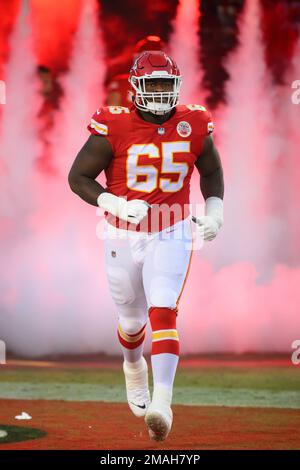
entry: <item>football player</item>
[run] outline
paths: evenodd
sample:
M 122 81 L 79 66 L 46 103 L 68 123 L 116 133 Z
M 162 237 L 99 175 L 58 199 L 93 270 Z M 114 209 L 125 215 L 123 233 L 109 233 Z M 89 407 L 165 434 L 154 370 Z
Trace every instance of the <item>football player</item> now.
M 165 440 L 171 429 L 173 416 L 171 407 L 173 386 L 179 355 L 179 338 L 176 326 L 178 311 L 178 302 L 184 286 L 191 258 L 191 218 L 189 212 L 189 189 L 192 172 L 195 166 L 200 174 L 200 188 L 205 201 L 205 215 L 196 219 L 203 240 L 214 240 L 223 222 L 223 196 L 224 188 L 221 161 L 211 135 L 213 127 L 210 113 L 201 105 L 178 105 L 179 95 L 182 79 L 176 63 L 162 51 L 142 52 L 136 60 L 130 72 L 129 80 L 134 94 L 134 104 L 131 109 L 120 107 L 106 107 L 97 109 L 88 126 L 91 135 L 78 154 L 69 173 L 69 183 L 72 190 L 86 202 L 104 209 L 106 215 L 105 240 L 106 269 L 111 293 L 115 303 L 118 317 L 118 337 L 124 357 L 123 367 L 129 407 L 136 416 L 144 417 L 152 440 Z M 152 331 L 151 361 L 154 387 L 151 400 L 148 386 L 148 369 L 143 354 L 146 325 L 149 318 Z M 107 187 L 103 187 L 95 180 L 102 171 L 106 173 Z

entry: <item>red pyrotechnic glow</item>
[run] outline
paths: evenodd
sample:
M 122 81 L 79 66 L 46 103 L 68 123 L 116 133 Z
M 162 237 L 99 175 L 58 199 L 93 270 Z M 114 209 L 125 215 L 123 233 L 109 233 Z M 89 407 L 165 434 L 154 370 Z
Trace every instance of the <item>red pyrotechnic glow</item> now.
M 81 0 L 60 0 L 58 3 L 51 0 L 31 0 L 30 4 L 32 12 L 33 28 L 33 35 L 38 63 L 45 65 L 55 72 L 66 69 L 71 52 L 74 34 L 78 26 L 79 15 L 80 13 Z

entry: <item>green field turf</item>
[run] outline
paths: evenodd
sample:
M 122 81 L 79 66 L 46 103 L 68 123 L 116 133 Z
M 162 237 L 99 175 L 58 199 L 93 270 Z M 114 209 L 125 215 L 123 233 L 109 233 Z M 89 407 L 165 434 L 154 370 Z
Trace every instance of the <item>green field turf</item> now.
M 179 367 L 176 378 L 174 393 L 174 404 L 183 404 L 258 407 L 293 408 L 300 409 L 300 368 L 295 366 L 285 367 L 270 367 L 256 368 L 245 366 L 199 367 Z M 44 399 L 78 401 L 126 402 L 123 374 L 121 368 L 86 368 L 82 366 L 76 368 L 29 368 L 2 366 L 0 370 L 0 398 L 31 399 Z

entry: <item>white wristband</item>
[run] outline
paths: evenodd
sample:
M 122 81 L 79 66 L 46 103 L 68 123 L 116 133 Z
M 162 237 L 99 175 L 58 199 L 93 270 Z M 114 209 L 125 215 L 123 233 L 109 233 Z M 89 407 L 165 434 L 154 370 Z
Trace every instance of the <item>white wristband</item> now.
M 219 229 L 223 224 L 223 201 L 220 197 L 211 197 L 207 198 L 205 202 L 205 214 L 215 219 L 219 226 Z

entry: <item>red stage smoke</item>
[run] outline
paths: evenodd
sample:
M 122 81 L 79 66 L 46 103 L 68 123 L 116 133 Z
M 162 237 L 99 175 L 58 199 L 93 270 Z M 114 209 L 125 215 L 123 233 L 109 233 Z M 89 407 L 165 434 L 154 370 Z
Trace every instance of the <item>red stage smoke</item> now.
M 33 24 L 33 34 L 38 63 L 45 65 L 55 72 L 63 70 L 67 67 L 68 62 L 72 48 L 73 38 L 75 32 L 78 26 L 78 19 L 80 11 L 81 0 L 61 0 L 57 2 L 50 0 L 31 0 L 30 3 L 32 12 Z

